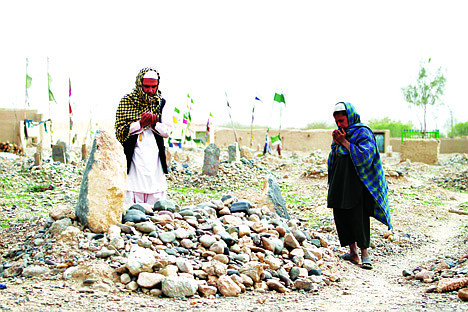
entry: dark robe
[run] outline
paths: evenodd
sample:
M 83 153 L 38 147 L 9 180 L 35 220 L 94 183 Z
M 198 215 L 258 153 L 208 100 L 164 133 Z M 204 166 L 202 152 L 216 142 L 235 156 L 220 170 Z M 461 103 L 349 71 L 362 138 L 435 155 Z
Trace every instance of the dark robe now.
M 340 241 L 341 246 L 347 246 L 356 242 L 359 248 L 364 249 L 369 247 L 370 243 L 370 217 L 373 212 L 373 198 L 368 190 L 360 180 L 356 172 L 355 168 L 349 155 L 336 157 L 332 174 L 329 178 L 329 186 L 327 202 L 327 207 L 333 208 L 335 223 Z

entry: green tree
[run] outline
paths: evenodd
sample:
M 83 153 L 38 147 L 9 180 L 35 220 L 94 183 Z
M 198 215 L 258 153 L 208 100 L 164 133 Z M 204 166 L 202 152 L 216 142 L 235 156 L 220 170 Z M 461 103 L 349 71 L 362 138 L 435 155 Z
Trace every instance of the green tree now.
M 417 81 L 415 85 L 409 85 L 401 89 L 406 101 L 418 108 L 422 109 L 423 115 L 423 121 L 421 125 L 421 130 L 426 133 L 426 126 L 427 110 L 429 106 L 433 106 L 437 104 L 443 104 L 442 97 L 444 94 L 446 79 L 444 76 L 440 66 L 434 73 L 428 72 L 428 67 L 431 61 L 430 57 L 427 62 L 423 62 L 421 63 Z
M 468 136 L 468 122 L 464 122 L 466 123 L 458 123 L 454 125 L 449 133 L 450 138 L 451 137 L 460 136 Z
M 406 129 L 412 129 L 413 127 L 412 123 L 410 122 L 409 122 L 405 124 L 400 121 L 394 121 L 387 117 L 386 117 L 382 119 L 373 119 L 368 122 L 369 126 L 374 130 L 390 130 L 390 136 L 393 137 L 400 137 L 401 133 L 401 130 Z

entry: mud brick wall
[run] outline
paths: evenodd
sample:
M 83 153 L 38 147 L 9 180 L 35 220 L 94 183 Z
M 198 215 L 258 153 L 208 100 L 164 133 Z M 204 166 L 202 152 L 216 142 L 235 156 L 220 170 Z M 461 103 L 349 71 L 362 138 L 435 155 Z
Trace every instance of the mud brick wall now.
M 408 159 L 414 162 L 420 162 L 428 164 L 436 164 L 439 158 L 440 148 L 440 139 L 409 139 L 402 142 L 401 145 L 400 159 L 404 160 Z
M 330 151 L 330 147 L 332 142 L 332 133 L 333 129 L 328 129 L 322 130 L 316 129 L 306 130 L 282 129 L 280 133 L 282 142 L 282 149 L 290 151 L 311 151 L 321 150 L 326 152 Z M 236 141 L 235 140 L 234 132 L 232 129 L 224 128 L 217 128 L 215 131 L 215 143 L 219 148 L 224 148 Z M 255 129 L 251 132 L 254 139 L 252 148 L 262 152 L 265 142 L 266 129 Z M 236 133 L 239 146 L 245 146 L 250 147 L 251 135 L 250 129 L 237 129 Z M 390 130 L 376 130 L 376 134 L 384 135 L 384 149 L 386 151 L 390 142 Z M 269 129 L 269 137 L 278 135 L 279 131 L 278 129 Z
M 42 121 L 42 114 L 38 114 L 37 110 L 31 109 L 16 109 L 0 108 L 0 141 L 5 142 L 14 143 L 20 146 L 22 142 L 20 132 L 21 122 L 25 119 L 29 119 L 35 121 Z

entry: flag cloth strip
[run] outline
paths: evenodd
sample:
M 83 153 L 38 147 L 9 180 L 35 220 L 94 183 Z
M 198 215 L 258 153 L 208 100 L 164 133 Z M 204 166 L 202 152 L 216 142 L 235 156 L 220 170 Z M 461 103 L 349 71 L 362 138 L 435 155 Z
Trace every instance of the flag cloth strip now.
M 274 143 L 278 141 L 281 141 L 280 135 L 276 135 L 278 136 L 272 136 L 270 137 L 271 143 Z
M 274 97 L 274 101 L 275 101 L 279 103 L 285 103 L 285 99 L 283 94 L 281 94 L 275 93 Z

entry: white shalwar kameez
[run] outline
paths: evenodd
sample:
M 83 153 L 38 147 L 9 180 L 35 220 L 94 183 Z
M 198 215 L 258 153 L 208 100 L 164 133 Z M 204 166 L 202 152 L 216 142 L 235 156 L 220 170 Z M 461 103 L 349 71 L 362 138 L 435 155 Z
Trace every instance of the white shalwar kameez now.
M 152 205 L 159 200 L 166 199 L 167 189 L 167 182 L 164 174 L 159 156 L 159 150 L 153 133 L 154 131 L 166 139 L 169 135 L 171 126 L 168 124 L 157 122 L 154 130 L 150 127 L 144 129 L 140 127 L 139 121 L 131 123 L 129 131 L 131 135 L 139 134 L 135 146 L 132 161 L 129 172 L 127 176 L 127 191 L 125 201 L 126 204 L 145 203 Z

